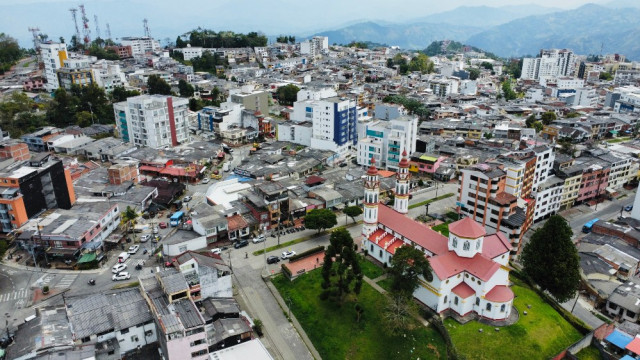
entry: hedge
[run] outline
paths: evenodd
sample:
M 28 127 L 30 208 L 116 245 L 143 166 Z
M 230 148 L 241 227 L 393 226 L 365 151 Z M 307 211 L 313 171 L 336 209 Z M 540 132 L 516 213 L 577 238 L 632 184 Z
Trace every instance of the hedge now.
M 289 258 L 290 263 L 291 262 L 320 252 L 324 252 L 325 248 L 323 245 L 312 248 L 303 252 L 299 254 L 297 254 Z

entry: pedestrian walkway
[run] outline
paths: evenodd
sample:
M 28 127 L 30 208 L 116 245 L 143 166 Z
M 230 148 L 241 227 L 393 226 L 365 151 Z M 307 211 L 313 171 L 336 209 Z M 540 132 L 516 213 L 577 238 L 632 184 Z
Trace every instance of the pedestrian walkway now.
M 60 288 L 70 288 L 73 283 L 78 276 L 77 274 L 70 274 L 68 275 L 64 275 L 60 281 L 55 285 L 55 287 Z
M 11 292 L 0 294 L 0 302 L 3 302 L 14 301 L 26 298 L 29 296 L 29 289 L 21 289 L 23 290 L 18 290 Z
M 370 285 L 376 290 L 382 294 L 386 294 L 387 292 L 386 290 L 381 287 L 373 280 L 365 276 L 363 278 L 365 282 L 366 282 Z

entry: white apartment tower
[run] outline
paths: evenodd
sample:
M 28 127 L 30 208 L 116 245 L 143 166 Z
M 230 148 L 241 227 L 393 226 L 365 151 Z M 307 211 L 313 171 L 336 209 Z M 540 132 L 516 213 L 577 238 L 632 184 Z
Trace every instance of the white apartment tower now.
M 159 42 L 150 37 L 122 37 L 121 42 L 122 46 L 131 46 L 133 57 L 139 57 L 144 56 L 146 52 L 155 52 L 161 49 Z
M 410 183 L 409 162 L 407 158 L 407 153 L 405 149 L 402 154 L 402 159 L 399 164 L 398 170 L 396 174 L 396 182 L 394 196 L 394 210 L 401 214 L 408 214 L 409 191 Z
M 306 55 L 310 55 L 311 57 L 315 57 L 319 56 L 324 52 L 328 51 L 328 37 L 316 36 L 308 40 L 301 42 L 300 46 L 300 50 L 301 54 Z
M 366 178 L 364 186 L 365 190 L 364 199 L 364 204 L 363 225 L 362 232 L 363 236 L 368 237 L 377 227 L 378 219 L 379 189 L 380 183 L 378 177 L 378 173 L 375 164 L 375 160 L 371 159 L 371 164 L 366 174 Z
M 45 42 L 40 45 L 42 60 L 44 64 L 44 72 L 47 82 L 45 86 L 47 91 L 52 91 L 58 89 L 59 85 L 57 73 L 57 70 L 63 67 L 65 61 L 68 57 L 66 44 L 49 41 L 50 42 Z
M 114 109 L 117 129 L 122 139 L 135 145 L 149 147 L 158 149 L 177 145 L 189 141 L 188 99 L 162 95 L 141 95 L 128 98 L 127 101 L 114 104 Z
M 358 145 L 357 162 L 361 165 L 366 166 L 371 158 L 375 158 L 379 164 L 388 170 L 396 170 L 400 161 L 400 155 L 401 149 L 406 151 L 410 154 L 414 153 L 416 149 L 418 118 L 414 116 L 400 116 L 389 121 L 379 120 L 371 122 L 365 125 L 364 136 L 362 139 L 358 139 Z
M 537 80 L 541 77 L 552 76 L 572 76 L 575 68 L 575 55 L 571 50 L 563 49 L 556 49 L 544 50 L 543 48 L 537 58 L 523 58 L 523 66 L 521 75 L 521 79 L 528 80 Z

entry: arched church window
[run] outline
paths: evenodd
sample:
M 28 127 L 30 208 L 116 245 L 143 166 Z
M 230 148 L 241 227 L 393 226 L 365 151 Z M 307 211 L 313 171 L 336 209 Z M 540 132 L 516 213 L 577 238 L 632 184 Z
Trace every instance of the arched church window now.
M 463 250 L 468 251 L 470 248 L 470 242 L 467 240 L 466 240 L 463 245 Z

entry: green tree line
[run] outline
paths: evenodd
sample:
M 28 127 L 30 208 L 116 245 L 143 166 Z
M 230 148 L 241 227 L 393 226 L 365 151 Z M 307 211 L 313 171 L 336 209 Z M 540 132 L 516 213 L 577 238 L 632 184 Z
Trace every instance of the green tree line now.
M 267 38 L 265 35 L 254 32 L 250 32 L 246 34 L 231 32 L 233 31 L 226 31 L 216 32 L 211 30 L 198 28 L 191 31 L 188 37 L 188 41 L 183 40 L 180 35 L 176 40 L 176 47 L 181 48 L 186 47 L 187 43 L 194 46 L 209 48 L 229 48 L 252 47 L 261 47 L 267 45 Z

